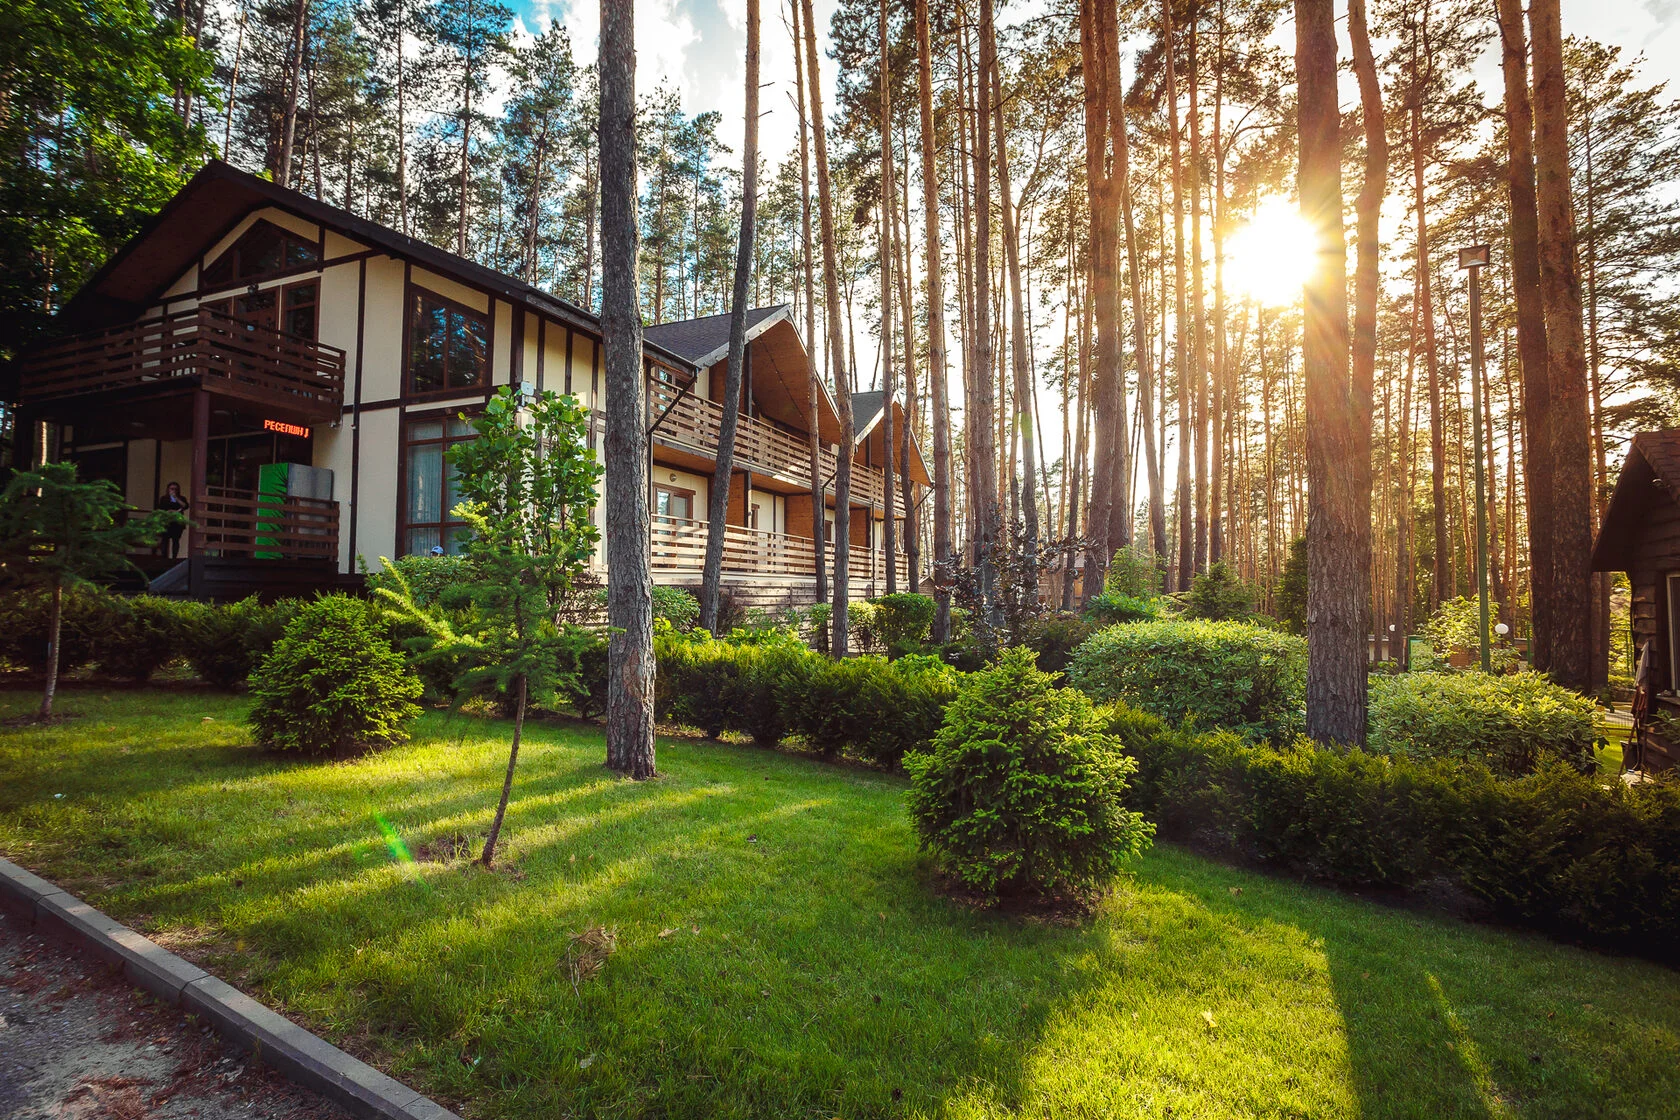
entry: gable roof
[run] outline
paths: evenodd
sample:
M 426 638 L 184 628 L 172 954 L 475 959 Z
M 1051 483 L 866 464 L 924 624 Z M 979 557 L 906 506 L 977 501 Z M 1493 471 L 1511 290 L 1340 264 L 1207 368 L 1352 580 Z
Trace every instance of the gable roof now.
M 1625 571 L 1632 558 L 1633 549 L 1652 505 L 1664 501 L 1680 504 L 1680 428 L 1635 434 L 1604 515 L 1592 553 L 1592 571 Z
M 134 317 L 161 297 L 162 287 L 183 273 L 214 242 L 254 210 L 274 205 L 351 239 L 414 262 L 492 295 L 560 322 L 600 335 L 600 320 L 585 309 L 530 284 L 219 161 L 212 159 L 82 286 L 59 314 L 68 331 L 90 330 Z M 652 339 L 645 346 L 658 359 L 692 371 L 694 364 Z
M 697 367 L 707 367 L 728 357 L 730 316 L 727 312 L 693 319 L 650 325 L 644 329 L 644 337 L 671 352 L 683 357 Z M 749 343 L 778 321 L 785 319 L 791 321 L 791 308 L 786 303 L 748 310 L 745 314 L 746 339 Z
M 875 435 L 884 415 L 885 391 L 875 390 L 854 392 L 852 398 L 854 419 L 855 445 L 861 446 Z M 914 459 L 908 468 L 913 481 L 924 485 L 932 485 L 919 442 L 912 429 L 910 443 Z M 903 433 L 909 423 L 903 404 L 894 397 L 893 402 L 895 433 Z

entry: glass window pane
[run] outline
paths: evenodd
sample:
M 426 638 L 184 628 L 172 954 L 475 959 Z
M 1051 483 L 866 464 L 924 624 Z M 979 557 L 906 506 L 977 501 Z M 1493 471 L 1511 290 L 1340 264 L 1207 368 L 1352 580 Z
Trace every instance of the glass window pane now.
M 286 262 L 288 266 L 296 266 L 314 262 L 318 256 L 315 245 L 289 237 L 286 240 Z
M 410 423 L 408 438 L 410 442 L 418 441 L 442 439 L 443 427 L 439 421 L 423 421 Z
M 465 437 L 472 438 L 475 434 L 471 419 L 455 415 L 448 418 L 448 433 L 451 438 Z
M 411 329 L 409 356 L 410 387 L 412 392 L 427 392 L 445 387 L 444 349 L 447 313 L 441 306 L 421 296 L 416 296 Z
M 451 526 L 443 529 L 441 535 L 445 554 L 453 556 L 461 555 L 464 551 L 469 532 L 464 526 Z
M 444 464 L 444 487 L 446 500 L 440 514 L 444 518 L 452 518 L 454 510 L 461 500 L 458 471 L 454 464 L 446 460 Z
M 422 444 L 409 447 L 407 470 L 407 520 L 411 523 L 435 523 L 442 519 L 443 448 L 436 444 Z
M 488 329 L 486 323 L 474 317 L 453 310 L 449 315 L 448 354 L 448 384 L 452 387 L 472 387 L 485 383 L 488 347 Z
M 439 530 L 435 527 L 409 529 L 406 535 L 404 553 L 408 555 L 426 555 L 432 547 L 439 543 Z
M 277 228 L 259 221 L 240 242 L 239 275 L 243 278 L 279 271 L 283 263 L 283 236 Z

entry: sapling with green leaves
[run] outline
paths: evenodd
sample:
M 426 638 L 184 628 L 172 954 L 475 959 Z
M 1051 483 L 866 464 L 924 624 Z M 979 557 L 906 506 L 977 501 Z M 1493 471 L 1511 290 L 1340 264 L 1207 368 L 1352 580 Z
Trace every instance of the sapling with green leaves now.
M 0 495 L 0 586 L 45 589 L 50 599 L 47 670 L 39 718 L 50 719 L 57 684 L 64 592 L 68 587 L 90 583 L 133 567 L 128 555 L 132 550 L 153 547 L 175 515 L 160 512 L 137 518 L 124 516 L 130 509 L 119 489 L 107 480 L 79 480 L 74 463 L 45 463 L 35 470 L 17 472 Z
M 526 403 L 515 388 L 503 387 L 471 421 L 478 438 L 453 445 L 448 452 L 461 499 L 453 513 L 467 525 L 458 579 L 471 608 L 450 618 L 433 606 L 420 605 L 399 572 L 394 587 L 379 587 L 380 597 L 402 615 L 419 623 L 432 641 L 425 657 L 457 660 L 466 666 L 455 682 L 464 695 L 488 686 L 513 697 L 514 729 L 500 800 L 479 861 L 490 868 L 511 794 L 527 703 L 552 699 L 575 684 L 566 651 L 570 636 L 555 621 L 561 607 L 583 578 L 599 533 L 589 517 L 601 471 L 587 443 L 587 412 L 575 398 L 545 391 Z

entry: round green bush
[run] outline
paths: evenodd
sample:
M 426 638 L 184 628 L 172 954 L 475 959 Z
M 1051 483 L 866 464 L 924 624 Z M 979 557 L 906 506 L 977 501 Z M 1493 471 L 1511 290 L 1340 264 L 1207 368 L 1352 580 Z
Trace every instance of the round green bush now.
M 1136 764 L 1121 752 L 1119 739 L 1104 732 L 1104 720 L 1088 698 L 1075 690 L 1054 688 L 1052 676 L 1035 668 L 1030 650 L 1007 650 L 994 666 L 971 675 L 949 707 L 931 752 L 906 755 L 905 766 L 911 777 L 908 808 L 924 849 L 933 852 L 947 872 L 988 897 L 1063 889 L 1083 894 L 1099 887 L 1129 857 L 1139 854 L 1149 845 L 1154 827 L 1123 805 L 1126 781 Z
M 1251 740 L 1291 741 L 1304 722 L 1306 643 L 1302 638 L 1237 621 L 1183 620 L 1125 624 L 1100 631 L 1076 651 L 1069 669 L 1069 681 L 1098 701 L 1120 701 L 1172 722 L 1190 718 L 1203 727 L 1229 729 Z
M 928 639 L 935 612 L 935 602 L 931 596 L 914 593 L 895 593 L 870 600 L 875 609 L 871 623 L 876 639 L 890 656 L 917 648 Z
M 371 602 L 330 594 L 303 606 L 286 626 L 284 634 L 251 678 L 255 703 L 247 720 L 260 742 L 274 748 L 315 753 L 390 745 L 407 739 L 405 726 L 419 714 L 420 681 L 383 633 L 378 609 Z
M 1547 758 L 1559 759 L 1585 772 L 1596 767 L 1595 705 L 1591 701 L 1533 672 L 1494 676 L 1479 672 L 1418 672 L 1372 677 L 1370 699 L 1370 743 L 1372 751 L 1420 758 L 1479 761 L 1501 776 L 1514 777 L 1533 773 Z

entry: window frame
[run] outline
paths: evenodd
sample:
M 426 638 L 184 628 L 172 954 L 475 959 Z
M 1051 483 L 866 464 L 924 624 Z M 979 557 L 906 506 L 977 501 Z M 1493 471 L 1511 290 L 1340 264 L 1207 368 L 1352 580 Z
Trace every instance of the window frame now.
M 469 424 L 483 411 L 477 406 L 434 409 L 403 413 L 399 422 L 399 445 L 396 556 L 416 555 L 408 550 L 409 533 L 414 529 L 437 528 L 441 544 L 446 531 L 464 529 L 467 524 L 452 517 L 450 509 L 441 510 L 441 520 L 434 522 L 410 521 L 409 468 L 411 449 L 416 446 L 439 444 L 445 455 L 452 445 L 477 439 L 477 433 L 451 437 L 449 433 L 449 422 L 464 416 Z M 410 428 L 416 425 L 434 422 L 442 424 L 442 435 L 436 439 L 410 439 Z M 447 478 L 444 479 L 444 496 L 447 501 Z
M 493 299 L 487 312 L 482 312 L 411 280 L 405 286 L 401 350 L 402 360 L 401 398 L 406 401 L 431 401 L 466 396 L 489 397 L 494 391 L 495 320 Z M 444 307 L 446 311 L 473 318 L 483 324 L 485 331 L 484 365 L 481 383 L 471 386 L 444 386 L 436 389 L 416 390 L 413 383 L 412 356 L 414 322 L 420 298 L 431 299 Z M 446 365 L 445 380 L 449 376 Z
M 266 218 L 259 217 L 220 254 L 213 259 L 201 259 L 199 263 L 198 290 L 200 295 L 213 292 L 231 291 L 285 276 L 311 272 L 320 272 L 325 266 L 325 239 L 324 230 L 312 240 Z M 314 254 L 314 260 L 296 265 L 286 264 L 283 259 L 279 268 L 262 273 L 245 276 L 238 275 L 239 258 L 235 258 L 234 275 L 226 280 L 211 281 L 206 277 L 210 270 L 235 253 L 239 253 L 244 242 L 263 225 L 278 232 L 282 237 L 310 247 Z
M 674 484 L 655 483 L 650 494 L 650 516 L 668 525 L 685 522 L 692 523 L 696 521 L 695 512 L 696 490 Z M 673 497 L 680 496 L 688 501 L 689 516 L 685 518 L 678 518 L 670 514 L 662 514 L 658 512 L 659 495 L 663 492 Z

